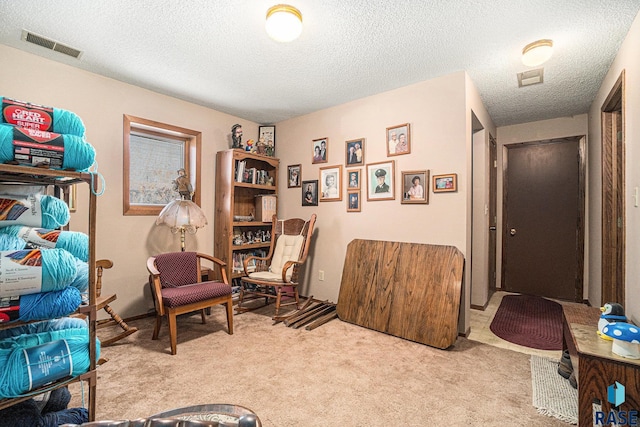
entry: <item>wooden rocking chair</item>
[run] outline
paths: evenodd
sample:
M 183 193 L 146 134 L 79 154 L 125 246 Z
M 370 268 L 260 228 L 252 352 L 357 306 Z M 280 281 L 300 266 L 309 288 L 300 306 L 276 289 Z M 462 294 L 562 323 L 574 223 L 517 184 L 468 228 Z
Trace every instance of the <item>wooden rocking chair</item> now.
M 252 256 L 245 259 L 243 265 L 246 276 L 241 278 L 241 285 L 239 301 L 235 312 L 240 313 L 261 307 L 250 307 L 243 306 L 243 302 L 255 299 L 265 298 L 265 305 L 269 304 L 269 299 L 275 299 L 275 314 L 274 319 L 278 317 L 281 306 L 295 304 L 297 309 L 300 309 L 300 305 L 298 289 L 299 281 L 299 269 L 306 261 L 317 215 L 313 214 L 308 221 L 298 218 L 280 220 L 274 215 L 272 219 L 271 243 L 269 251 L 266 257 L 258 257 Z M 293 301 L 282 304 L 282 297 L 290 297 Z
M 100 339 L 102 348 L 111 345 L 117 341 L 134 333 L 138 330 L 136 327 L 131 327 L 108 305 L 118 298 L 116 294 L 105 296 L 101 295 L 103 269 L 110 269 L 113 265 L 113 262 L 106 259 L 96 260 L 96 310 L 104 309 L 111 318 L 109 319 L 99 320 L 97 323 L 97 328 L 99 329 L 110 326 L 117 325 L 124 331 L 108 339 Z

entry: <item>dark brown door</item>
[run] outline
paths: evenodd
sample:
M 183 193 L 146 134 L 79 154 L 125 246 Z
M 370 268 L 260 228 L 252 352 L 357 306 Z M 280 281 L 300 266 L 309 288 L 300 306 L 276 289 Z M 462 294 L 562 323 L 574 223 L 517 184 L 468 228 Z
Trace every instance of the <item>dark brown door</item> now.
M 582 301 L 584 189 L 584 163 L 582 159 L 581 136 L 547 141 L 507 145 L 504 191 L 503 272 L 503 287 L 506 291 L 574 301 Z

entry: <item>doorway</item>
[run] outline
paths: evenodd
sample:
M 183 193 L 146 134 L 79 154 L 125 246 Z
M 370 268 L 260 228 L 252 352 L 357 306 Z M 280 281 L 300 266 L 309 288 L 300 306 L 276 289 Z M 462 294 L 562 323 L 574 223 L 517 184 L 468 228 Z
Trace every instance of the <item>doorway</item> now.
M 625 146 L 624 77 L 624 70 L 602 106 L 602 267 L 601 302 L 617 302 L 621 304 L 625 304 L 625 203 L 624 199 L 625 189 Z
M 585 158 L 584 154 L 585 136 L 578 136 L 542 141 L 505 145 L 503 215 L 502 289 L 506 291 L 578 302 L 583 301 Z

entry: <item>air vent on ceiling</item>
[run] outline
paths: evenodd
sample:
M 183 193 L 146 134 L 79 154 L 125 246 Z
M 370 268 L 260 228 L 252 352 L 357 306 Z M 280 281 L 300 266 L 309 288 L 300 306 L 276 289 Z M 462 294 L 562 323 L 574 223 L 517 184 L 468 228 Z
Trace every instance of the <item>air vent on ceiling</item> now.
M 26 30 L 22 30 L 22 40 L 35 44 L 40 46 L 72 57 L 78 59 L 82 55 L 82 51 L 68 46 L 34 33 L 30 32 Z
M 531 85 L 543 83 L 543 67 L 538 69 L 530 70 L 517 74 L 518 82 L 518 87 L 523 87 Z

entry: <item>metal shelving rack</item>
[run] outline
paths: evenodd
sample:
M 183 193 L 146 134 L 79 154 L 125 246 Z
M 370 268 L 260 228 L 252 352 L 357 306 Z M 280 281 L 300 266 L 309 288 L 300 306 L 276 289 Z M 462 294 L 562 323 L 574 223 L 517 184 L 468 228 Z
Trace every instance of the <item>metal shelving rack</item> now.
M 88 235 L 89 241 L 89 256 L 88 267 L 89 273 L 88 302 L 80 307 L 77 312 L 86 315 L 88 320 L 90 366 L 88 372 L 75 377 L 67 377 L 32 391 L 24 396 L 8 399 L 0 399 L 0 410 L 28 399 L 35 395 L 59 388 L 78 381 L 87 381 L 89 390 L 89 402 L 88 407 L 89 421 L 94 421 L 96 412 L 97 362 L 96 325 L 97 321 L 96 298 L 96 281 L 95 254 L 97 202 L 97 198 L 93 180 L 91 174 L 84 172 L 60 171 L 34 167 L 0 164 L 0 183 L 14 183 L 47 186 L 53 187 L 55 195 L 69 203 L 70 187 L 75 184 L 87 184 L 89 189 Z M 7 329 L 26 324 L 20 321 L 15 323 L 5 324 L 0 323 L 0 329 Z

